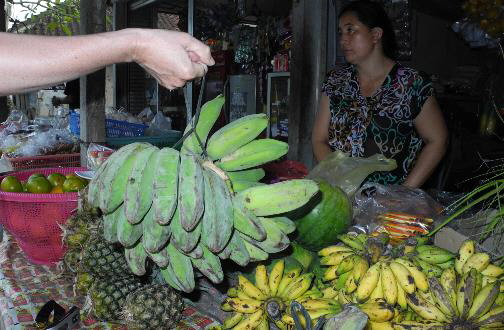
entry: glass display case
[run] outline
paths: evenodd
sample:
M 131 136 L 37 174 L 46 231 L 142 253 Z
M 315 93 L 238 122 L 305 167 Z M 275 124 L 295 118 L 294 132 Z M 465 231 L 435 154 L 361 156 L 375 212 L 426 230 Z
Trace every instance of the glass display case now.
M 270 121 L 267 132 L 267 137 L 280 140 L 287 142 L 288 140 L 288 109 L 290 89 L 290 72 L 276 72 L 274 73 L 268 73 L 267 76 L 268 87 L 267 92 L 267 113 L 270 119 Z

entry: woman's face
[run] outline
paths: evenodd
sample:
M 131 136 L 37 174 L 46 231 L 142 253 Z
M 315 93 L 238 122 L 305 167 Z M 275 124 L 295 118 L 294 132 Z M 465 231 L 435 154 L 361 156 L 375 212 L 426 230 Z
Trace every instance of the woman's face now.
M 347 12 L 340 17 L 338 31 L 340 40 L 340 44 L 347 62 L 354 64 L 359 64 L 371 54 L 378 40 L 375 29 L 371 29 L 359 21 L 356 15 L 351 12 Z

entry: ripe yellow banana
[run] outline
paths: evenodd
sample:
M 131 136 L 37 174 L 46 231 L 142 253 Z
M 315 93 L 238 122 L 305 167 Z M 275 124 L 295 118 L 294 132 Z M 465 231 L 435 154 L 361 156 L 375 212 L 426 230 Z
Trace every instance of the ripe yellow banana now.
M 457 308 L 459 312 L 459 315 L 462 319 L 466 319 L 469 309 L 472 305 L 475 294 L 476 288 L 476 282 L 477 272 L 475 269 L 471 269 L 469 272 L 464 275 L 458 285 L 457 290 Z
M 322 290 L 323 298 L 333 299 L 334 298 L 338 295 L 339 291 L 340 290 L 336 290 L 333 286 L 329 286 L 323 289 Z
M 270 295 L 269 282 L 267 270 L 265 266 L 261 264 L 256 267 L 255 276 L 255 283 L 258 288 L 267 296 L 269 296 Z
M 351 271 L 354 267 L 354 266 L 356 259 L 355 260 L 356 255 L 352 255 L 345 257 L 339 264 L 335 274 L 340 275 L 347 272 Z
M 383 296 L 388 304 L 392 305 L 392 306 L 396 304 L 397 300 L 397 282 L 393 273 L 390 267 L 384 262 L 381 269 L 381 281 L 383 293 Z
M 361 279 L 358 287 L 356 293 L 356 299 L 361 302 L 365 301 L 369 297 L 376 286 L 378 282 L 381 268 L 381 263 L 377 263 L 372 265 L 364 275 Z
M 343 289 L 341 289 L 338 294 L 337 298 L 339 303 L 343 305 L 353 303 L 352 298 L 350 295 L 346 294 L 345 290 Z
M 354 269 L 352 271 L 352 275 L 357 284 L 359 283 L 361 278 L 362 278 L 369 268 L 369 263 L 363 258 L 359 256 L 354 257 L 356 260 L 354 265 Z
M 412 320 L 404 320 L 400 322 L 392 322 L 393 328 L 395 330 L 445 330 L 446 328 L 446 324 L 439 322 L 427 320 L 416 321 Z
M 263 292 L 252 283 L 245 277 L 242 275 L 238 275 L 238 288 L 244 292 L 245 294 L 254 299 L 261 300 L 265 300 L 267 297 Z
M 353 251 L 350 247 L 342 245 L 334 245 L 324 248 L 318 252 L 318 255 L 323 257 L 328 256 L 334 253 L 341 252 L 353 252 Z
M 457 283 L 456 272 L 454 268 L 448 268 L 443 271 L 439 281 L 451 303 L 453 309 L 455 310 L 456 314 L 458 314 L 457 303 Z
M 354 252 L 350 251 L 343 251 L 339 252 L 335 252 L 331 253 L 328 255 L 321 258 L 320 263 L 322 265 L 336 266 L 337 267 L 342 260 L 346 257 L 354 254 Z
M 397 304 L 400 306 L 402 310 L 406 310 L 408 306 L 407 304 L 406 295 L 405 291 L 402 288 L 400 284 L 396 282 L 397 286 Z
M 504 269 L 498 266 L 493 264 L 489 264 L 486 268 L 481 271 L 482 274 L 486 276 L 497 277 L 498 277 L 504 273 Z
M 274 264 L 272 269 L 269 275 L 268 282 L 269 280 L 269 285 L 271 296 L 275 297 L 277 293 L 279 286 L 283 276 L 285 264 L 283 259 L 281 259 Z
M 299 276 L 301 272 L 301 268 L 295 268 L 285 273 L 280 282 L 277 292 L 277 296 L 283 296 L 285 290 L 287 286 Z
M 242 313 L 234 312 L 231 316 L 225 319 L 223 323 L 223 329 L 231 329 L 243 319 L 244 314 Z
M 399 263 L 393 261 L 393 262 L 390 263 L 390 267 L 398 283 L 401 285 L 403 289 L 406 293 L 410 294 L 414 292 L 416 288 L 414 279 L 409 271 L 406 267 Z
M 269 324 L 268 317 L 267 319 L 266 314 L 264 314 L 259 324 L 256 328 L 256 330 L 268 330 L 270 329 Z
M 504 319 L 504 306 L 499 306 L 493 308 L 485 314 L 477 319 L 475 323 L 480 327 L 485 325 L 494 323 L 500 321 L 501 323 Z
M 263 303 L 262 301 L 251 299 L 245 300 L 247 299 L 233 298 L 226 298 L 225 301 L 234 311 L 242 313 L 250 314 L 255 312 L 258 310 L 260 310 Z
M 234 330 L 243 330 L 256 329 L 259 325 L 260 324 L 263 317 L 264 312 L 263 309 L 258 309 L 253 313 L 241 320 L 233 329 Z
M 415 285 L 419 290 L 423 291 L 427 291 L 429 287 L 428 283 L 427 278 L 424 273 L 417 268 L 413 263 L 408 260 L 402 258 L 398 258 L 394 261 L 403 265 L 403 266 L 407 268 L 414 280 L 415 284 Z
M 314 276 L 312 272 L 307 274 L 303 274 L 298 277 L 288 285 L 280 297 L 284 297 L 287 300 L 295 300 L 306 292 L 310 287 L 312 283 Z
M 476 245 L 475 241 L 471 240 L 467 240 L 462 243 L 462 244 L 458 252 L 458 256 L 455 261 L 455 269 L 457 273 L 462 274 L 463 272 L 463 267 L 464 265 L 470 257 L 474 254 L 476 249 Z
M 238 295 L 238 289 L 236 287 L 233 287 L 229 288 L 226 294 L 229 297 L 237 297 Z
M 385 322 L 391 320 L 394 316 L 395 313 L 394 308 L 383 301 L 373 301 L 360 305 L 359 304 L 359 309 L 363 312 L 368 315 L 369 319 L 374 322 Z
M 302 304 L 303 307 L 308 310 L 327 309 L 335 308 L 339 308 L 341 306 L 333 299 L 311 299 L 309 300 L 305 300 Z
M 439 308 L 448 318 L 452 319 L 457 316 L 456 308 L 453 305 L 450 297 L 445 291 L 437 278 L 433 277 L 434 278 L 429 278 L 430 289 L 432 292 L 432 296 L 436 304 Z
M 476 253 L 469 257 L 463 267 L 462 272 L 463 273 L 465 274 L 473 268 L 477 270 L 478 272 L 482 272 L 490 263 L 490 256 L 486 253 Z
M 415 293 L 407 294 L 406 293 L 406 297 L 408 305 L 412 310 L 423 318 L 429 320 L 433 320 L 442 322 L 446 322 L 447 320 L 446 316 L 435 306 L 430 303 L 424 299 L 419 295 Z
M 378 300 L 376 299 L 383 300 L 384 298 L 383 286 L 382 277 L 382 272 L 380 272 L 379 279 L 375 288 L 372 292 L 370 296 L 368 301 L 373 301 Z

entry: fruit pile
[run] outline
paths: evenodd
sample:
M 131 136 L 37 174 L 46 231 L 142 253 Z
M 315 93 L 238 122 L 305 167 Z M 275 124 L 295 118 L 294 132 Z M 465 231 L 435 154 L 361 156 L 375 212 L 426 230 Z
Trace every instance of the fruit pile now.
M 287 235 L 296 229 L 292 220 L 280 215 L 306 204 L 318 191 L 318 186 L 314 181 L 301 179 L 266 185 L 256 182 L 265 175 L 263 171 L 255 167 L 279 158 L 287 153 L 288 144 L 276 140 L 255 138 L 267 127 L 267 118 L 264 114 L 250 115 L 234 121 L 215 132 L 207 141 L 208 134 L 219 116 L 224 100 L 221 95 L 203 105 L 194 131 L 189 124 L 180 152 L 172 148 L 161 149 L 145 143 L 130 144 L 113 153 L 98 170 L 89 185 L 88 194 L 89 204 L 100 208 L 103 213 L 104 238 L 111 243 L 119 243 L 124 246 L 126 259 L 133 273 L 140 276 L 148 272 L 147 259 L 151 260 L 159 267 L 166 282 L 176 289 L 190 293 L 195 287 L 193 267 L 215 283 L 221 282 L 225 276 L 219 259 L 230 259 L 243 267 L 252 261 L 266 260 L 270 253 L 280 252 L 289 246 L 290 241 Z
M 463 10 L 468 14 L 469 18 L 479 24 L 481 28 L 490 35 L 495 38 L 501 37 L 504 33 L 504 2 L 501 0 L 466 0 L 462 6 Z
M 281 330 L 295 325 L 293 314 L 295 313 L 305 327 L 307 322 L 301 313 L 292 309 L 291 305 L 294 300 L 302 305 L 307 312 L 313 324 L 317 323 L 318 318 L 328 315 L 336 314 L 341 311 L 341 305 L 334 299 L 323 298 L 322 292 L 314 285 L 314 274 L 310 273 L 302 274 L 301 268 L 297 267 L 286 271 L 283 259 L 274 263 L 269 275 L 265 265 L 258 265 L 255 271 L 255 284 L 242 275 L 238 276 L 238 285 L 229 289 L 226 298 L 220 307 L 225 311 L 234 313 L 223 322 L 224 329 L 258 329 L 263 330 L 270 329 L 270 322 L 274 324 Z
M 328 285 L 322 289 L 323 297 L 335 299 L 342 304 L 357 304 L 361 310 L 368 315 L 371 328 L 388 329 L 469 329 L 504 328 L 504 286 L 501 281 L 504 269 L 490 262 L 490 257 L 487 253 L 475 251 L 475 241 L 469 240 L 463 243 L 457 257 L 452 253 L 435 245 L 423 245 L 422 240 L 410 241 L 389 255 L 380 255 L 380 249 L 384 246 L 377 243 L 376 238 L 363 234 L 355 235 L 346 234 L 339 237 L 344 244 L 326 247 L 318 252 L 321 257 L 320 264 L 329 267 L 324 271 L 323 280 Z
M 77 192 L 87 186 L 88 181 L 79 177 L 72 173 L 65 175 L 55 172 L 48 175 L 47 177 L 40 173 L 32 174 L 27 180 L 22 182 L 16 176 L 7 176 L 2 179 L 0 186 L 1 191 L 6 192 L 28 193 L 43 194 L 54 193 Z

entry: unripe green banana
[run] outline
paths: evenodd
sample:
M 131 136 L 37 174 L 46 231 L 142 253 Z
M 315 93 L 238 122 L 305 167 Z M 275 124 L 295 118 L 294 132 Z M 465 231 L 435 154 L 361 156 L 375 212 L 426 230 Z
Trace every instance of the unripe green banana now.
M 265 216 L 264 221 L 270 221 L 274 223 L 283 233 L 287 235 L 295 231 L 296 230 L 296 226 L 294 222 L 288 218 L 286 217 L 266 217 Z
M 300 207 L 307 203 L 318 191 L 318 186 L 314 181 L 305 179 L 296 179 L 268 185 L 253 187 L 239 193 L 235 197 L 257 216 L 265 216 L 274 215 L 291 211 Z
M 124 197 L 124 210 L 127 220 L 132 224 L 136 224 L 140 222 L 150 208 L 152 203 L 152 186 L 154 177 L 155 165 L 157 161 L 157 153 L 159 150 L 156 146 L 139 151 L 137 154 L 126 185 Z
M 170 262 L 169 267 L 173 270 L 173 274 L 183 287 L 184 292 L 192 292 L 195 286 L 195 282 L 191 258 L 179 252 L 172 244 L 168 244 L 167 251 L 169 256 Z
M 103 215 L 103 234 L 106 241 L 112 244 L 115 243 L 120 242 L 118 241 L 117 232 L 117 221 L 120 213 L 124 212 L 123 208 L 123 204 L 121 204 L 121 206 L 116 209 L 113 213 L 110 213 L 106 215 Z
M 216 160 L 230 154 L 242 146 L 253 140 L 267 127 L 268 119 L 265 114 L 253 114 L 238 119 L 226 125 L 213 134 L 208 141 L 207 150 L 208 155 L 211 160 Z
M 142 222 L 143 230 L 142 243 L 146 251 L 150 253 L 155 253 L 160 251 L 166 244 L 169 240 L 171 235 L 171 229 L 169 225 L 160 225 L 154 218 L 154 212 L 152 207 L 150 208 Z
M 144 275 L 146 272 L 146 268 L 147 254 L 143 247 L 142 242 L 138 241 L 135 246 L 129 248 L 125 248 L 125 256 L 130 269 L 135 275 L 140 276 Z
M 251 169 L 238 171 L 230 171 L 225 173 L 232 182 L 236 181 L 240 181 L 257 182 L 264 178 L 265 174 L 265 171 L 261 168 L 255 168 Z
M 280 158 L 288 152 L 288 144 L 284 142 L 272 139 L 261 139 L 250 142 L 224 157 L 220 161 L 216 163 L 217 166 L 226 171 L 236 171 L 250 168 L 258 166 Z
M 178 204 L 180 222 L 185 231 L 191 231 L 198 225 L 202 217 L 204 210 L 204 187 L 203 170 L 196 155 L 183 152 L 180 152 L 180 159 L 179 181 Z
M 263 241 L 266 237 L 266 232 L 261 222 L 257 216 L 253 212 L 249 210 L 237 199 L 233 197 L 233 206 L 234 228 L 240 232 L 258 241 Z
M 219 257 L 221 253 L 229 254 L 229 258 L 239 265 L 241 266 L 245 266 L 251 261 L 251 257 L 246 247 L 245 242 L 241 237 L 237 231 L 234 231 L 230 241 L 224 250 L 219 254 Z
M 201 109 L 195 131 L 204 147 L 208 136 L 208 135 L 220 115 L 222 107 L 225 102 L 225 98 L 222 94 L 203 104 Z M 182 148 L 198 155 L 203 152 L 196 136 L 193 131 L 183 142 Z M 184 132 L 184 135 L 193 127 L 192 122 L 190 122 L 187 126 Z
M 240 192 L 249 188 L 257 186 L 261 186 L 265 185 L 264 183 L 249 181 L 232 181 L 232 183 L 233 191 L 236 193 Z
M 146 252 L 148 256 L 157 266 L 161 268 L 165 268 L 168 266 L 169 262 L 169 258 L 166 247 L 165 245 L 160 251 L 155 253 L 151 253 L 147 251 Z
M 153 185 L 153 201 L 152 206 L 155 220 L 161 225 L 165 225 L 169 224 L 177 207 L 178 197 L 178 186 L 179 182 L 178 178 L 179 172 L 180 156 L 177 150 L 170 148 L 163 148 L 158 153 L 158 157 L 156 167 L 155 177 Z
M 191 259 L 192 263 L 198 270 L 215 284 L 222 282 L 224 278 L 224 274 L 221 265 L 219 257 L 214 254 L 204 246 L 202 246 L 203 254 L 201 258 L 194 259 L 196 258 Z
M 172 245 L 181 251 L 187 253 L 193 250 L 197 245 L 200 239 L 201 231 L 201 222 L 199 222 L 197 226 L 193 230 L 189 232 L 185 230 L 182 226 L 180 218 L 180 208 L 177 208 L 170 224 L 171 236 L 170 245 Z
M 251 238 L 239 233 L 250 257 L 250 261 L 253 262 L 267 260 L 269 256 L 269 254 L 255 244 L 258 243 Z
M 118 214 L 117 220 L 117 237 L 119 242 L 125 247 L 131 247 L 135 245 L 141 237 L 143 233 L 143 226 L 141 222 L 137 224 L 133 225 L 127 221 L 126 217 L 124 213 L 124 208 L 122 206 L 120 207 L 123 211 Z

